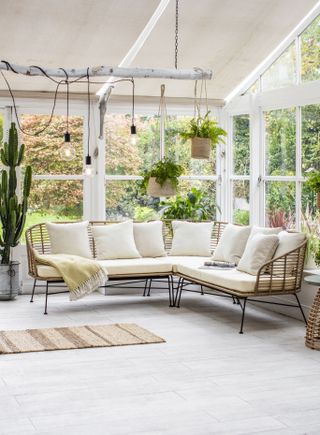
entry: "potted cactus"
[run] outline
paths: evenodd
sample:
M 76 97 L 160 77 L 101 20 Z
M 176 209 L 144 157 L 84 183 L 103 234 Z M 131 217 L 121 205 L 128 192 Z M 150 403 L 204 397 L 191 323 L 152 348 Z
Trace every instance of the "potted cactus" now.
M 1 162 L 6 167 L 1 171 L 0 186 L 0 220 L 1 224 L 0 235 L 0 253 L 1 257 L 0 272 L 0 300 L 7 300 L 14 299 L 19 292 L 20 288 L 19 271 L 19 263 L 16 261 L 12 261 L 12 248 L 18 245 L 24 228 L 30 191 L 32 175 L 32 171 L 30 165 L 25 168 L 23 187 L 21 194 L 21 199 L 18 198 L 17 187 L 17 171 L 22 162 L 24 155 L 24 145 L 18 146 L 18 136 L 15 123 L 11 123 L 9 134 L 9 140 L 0 151 Z

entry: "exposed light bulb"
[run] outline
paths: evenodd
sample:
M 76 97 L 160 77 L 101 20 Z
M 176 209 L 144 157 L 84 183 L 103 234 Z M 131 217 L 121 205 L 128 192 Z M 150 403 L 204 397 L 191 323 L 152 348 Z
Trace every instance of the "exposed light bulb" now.
M 70 133 L 66 132 L 64 136 L 64 142 L 62 146 L 60 151 L 60 155 L 63 160 L 70 161 L 74 159 L 76 153 L 74 148 L 71 143 Z
M 89 177 L 91 177 L 93 174 L 93 170 L 91 156 L 89 155 L 87 155 L 85 159 L 85 163 L 84 174 L 85 175 Z
M 130 129 L 131 135 L 130 133 L 130 138 L 129 140 L 131 145 L 136 145 L 138 141 L 137 130 L 136 132 L 136 127 L 133 123 L 133 125 L 131 125 Z

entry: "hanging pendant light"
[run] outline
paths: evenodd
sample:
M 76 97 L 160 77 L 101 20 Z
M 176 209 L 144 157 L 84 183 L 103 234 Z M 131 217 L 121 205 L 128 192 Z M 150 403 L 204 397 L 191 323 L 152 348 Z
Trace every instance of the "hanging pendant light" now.
M 67 127 L 66 132 L 64 135 L 64 141 L 60 150 L 60 155 L 62 159 L 66 161 L 70 161 L 73 160 L 76 154 L 75 148 L 73 146 L 71 142 L 71 136 L 69 132 L 69 83 L 67 74 L 65 71 L 67 78 L 66 77 L 67 91 Z
M 91 110 L 90 103 L 90 84 L 89 71 L 89 67 L 87 70 L 87 98 L 88 102 L 87 123 L 87 154 L 85 158 L 85 162 L 84 175 L 88 176 L 92 176 L 93 175 L 93 171 L 92 160 L 90 153 L 90 115 L 91 113 L 90 108 Z
M 130 129 L 130 140 L 129 140 L 131 145 L 136 145 L 138 141 L 137 132 L 137 130 L 135 124 L 135 84 L 133 78 L 132 81 L 132 123 Z

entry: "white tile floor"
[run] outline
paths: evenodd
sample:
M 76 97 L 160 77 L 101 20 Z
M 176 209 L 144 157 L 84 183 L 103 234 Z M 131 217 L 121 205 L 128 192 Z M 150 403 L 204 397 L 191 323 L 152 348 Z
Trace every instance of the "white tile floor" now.
M 0 303 L 0 329 L 15 329 L 102 323 L 135 322 L 166 339 L 166 344 L 62 351 L 15 355 L 0 355 L 0 434 L 57 434 L 61 435 L 166 434 L 188 435 L 217 434 L 320 434 L 320 352 L 309 350 L 304 345 L 305 328 L 302 322 L 248 305 L 245 335 L 238 335 L 240 309 L 228 300 L 193 294 L 184 294 L 180 310 L 167 307 L 167 294 L 154 294 L 148 299 L 136 294 L 105 296 L 95 294 L 77 302 L 69 302 L 66 295 L 52 296 L 49 300 L 49 316 L 42 315 L 44 296 L 35 296 L 35 303 L 29 304 L 29 296 L 20 296 L 16 301 Z

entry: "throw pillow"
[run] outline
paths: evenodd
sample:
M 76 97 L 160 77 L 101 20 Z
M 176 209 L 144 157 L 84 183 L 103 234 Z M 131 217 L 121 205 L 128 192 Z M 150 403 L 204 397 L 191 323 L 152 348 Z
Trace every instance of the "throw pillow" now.
M 237 269 L 240 271 L 245 272 L 252 275 L 256 275 L 263 264 L 271 260 L 277 247 L 279 243 L 279 237 L 274 234 L 255 234 L 252 238 L 248 240 L 245 250 L 239 262 Z
M 277 235 L 281 232 L 283 228 L 281 227 L 272 227 L 274 228 L 265 227 L 253 226 L 250 233 L 248 240 L 248 241 L 254 236 L 257 234 L 263 234 L 268 235 L 273 234 Z
M 159 221 L 153 221 L 155 222 L 141 223 L 133 223 L 133 230 L 136 247 L 138 251 L 142 257 L 159 257 L 167 255 L 165 250 L 163 236 L 163 222 Z
M 88 232 L 88 220 L 83 222 L 62 224 L 52 223 L 46 223 L 46 225 L 50 241 L 52 254 L 66 254 L 75 255 L 87 258 L 92 258 L 92 253 L 90 247 Z
M 211 239 L 213 224 L 212 222 L 204 223 L 194 223 L 182 221 L 172 221 L 173 237 L 170 255 L 175 256 L 211 256 Z
M 217 261 L 223 261 L 238 264 L 239 261 L 245 249 L 246 244 L 252 227 L 246 226 L 239 226 L 231 224 L 228 224 L 224 230 L 221 236 L 212 258 L 212 260 Z
M 305 241 L 306 237 L 307 236 L 303 233 L 290 233 L 286 231 L 282 231 L 278 234 L 279 238 L 279 245 L 275 253 L 274 257 L 279 257 L 295 249 Z
M 133 232 L 133 221 L 125 221 L 125 222 L 110 224 L 102 226 L 92 226 L 92 232 L 95 244 L 96 252 L 96 256 L 98 260 L 129 258 L 137 258 L 141 257 L 136 247 Z

